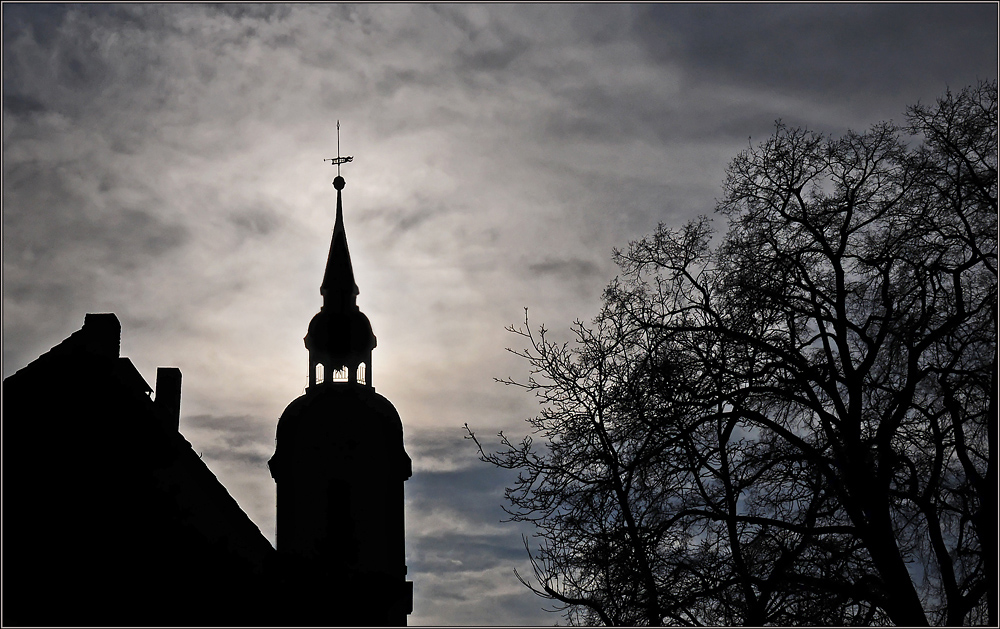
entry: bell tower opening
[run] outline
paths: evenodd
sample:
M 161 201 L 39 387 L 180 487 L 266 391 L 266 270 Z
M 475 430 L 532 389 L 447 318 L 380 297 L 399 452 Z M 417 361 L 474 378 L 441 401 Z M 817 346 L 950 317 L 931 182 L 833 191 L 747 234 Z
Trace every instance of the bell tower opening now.
M 349 382 L 349 369 L 345 367 L 329 371 L 330 373 L 329 382 Z

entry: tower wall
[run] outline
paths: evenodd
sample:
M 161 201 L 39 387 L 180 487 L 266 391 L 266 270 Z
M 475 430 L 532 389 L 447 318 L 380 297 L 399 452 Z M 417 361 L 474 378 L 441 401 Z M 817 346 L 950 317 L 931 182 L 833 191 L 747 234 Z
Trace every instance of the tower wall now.
M 294 610 L 289 619 L 297 624 L 403 625 L 412 607 L 411 589 L 406 580 L 403 509 L 403 483 L 410 474 L 410 461 L 403 447 L 401 422 L 390 402 L 366 386 L 346 382 L 312 386 L 307 394 L 290 404 L 279 420 L 276 451 L 269 464 L 277 486 L 277 548 L 286 568 L 285 574 Z M 327 592 L 321 600 L 302 594 L 316 590 Z

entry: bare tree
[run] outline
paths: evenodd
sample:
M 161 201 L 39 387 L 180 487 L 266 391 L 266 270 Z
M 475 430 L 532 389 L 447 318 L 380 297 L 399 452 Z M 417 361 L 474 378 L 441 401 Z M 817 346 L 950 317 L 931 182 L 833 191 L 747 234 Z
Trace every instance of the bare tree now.
M 664 227 L 615 255 L 623 274 L 606 289 L 604 307 L 592 325 L 574 324 L 575 344 L 557 344 L 525 327 L 510 329 L 526 340 L 531 377 L 520 385 L 540 396 L 543 412 L 530 421 L 540 445 L 529 437 L 516 444 L 501 434 L 502 451 L 479 454 L 484 461 L 521 472 L 507 496 L 511 517 L 536 524 L 538 547 L 528 548 L 535 574 L 521 580 L 535 592 L 560 604 L 570 622 L 584 624 L 996 624 L 997 218 L 997 93 L 995 81 L 944 96 L 934 107 L 911 106 L 904 129 L 885 123 L 836 139 L 778 125 L 771 139 L 740 154 L 730 166 L 718 212 L 729 218 L 729 230 L 715 247 L 710 222 L 704 217 L 676 231 Z

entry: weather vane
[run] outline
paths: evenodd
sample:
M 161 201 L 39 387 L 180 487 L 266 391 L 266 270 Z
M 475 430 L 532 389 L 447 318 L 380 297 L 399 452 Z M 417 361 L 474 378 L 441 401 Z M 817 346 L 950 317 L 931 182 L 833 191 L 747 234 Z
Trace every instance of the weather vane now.
M 332 164 L 337 165 L 338 169 L 338 173 L 337 177 L 340 178 L 340 165 L 346 163 L 353 162 L 353 156 L 340 157 L 340 123 L 338 119 L 337 123 L 338 157 L 325 159 L 322 161 L 331 161 Z

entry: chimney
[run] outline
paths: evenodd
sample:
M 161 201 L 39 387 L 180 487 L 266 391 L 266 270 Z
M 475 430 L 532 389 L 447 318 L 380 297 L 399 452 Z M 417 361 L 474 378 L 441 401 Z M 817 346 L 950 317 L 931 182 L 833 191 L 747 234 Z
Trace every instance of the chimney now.
M 85 351 L 96 356 L 107 358 L 118 358 L 120 354 L 121 328 L 120 322 L 114 313 L 87 313 L 85 317 L 83 329 L 85 333 Z
M 158 367 L 156 376 L 155 405 L 162 410 L 164 416 L 168 422 L 167 427 L 175 431 L 179 430 L 179 423 L 181 396 L 181 371 L 175 367 Z

